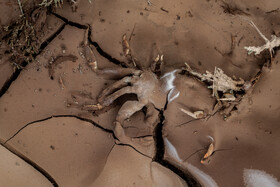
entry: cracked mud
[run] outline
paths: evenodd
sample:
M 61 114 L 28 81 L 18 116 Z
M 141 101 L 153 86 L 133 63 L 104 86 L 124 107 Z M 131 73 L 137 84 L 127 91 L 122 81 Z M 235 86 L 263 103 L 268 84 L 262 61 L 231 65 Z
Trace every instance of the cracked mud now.
M 271 34 L 279 37 L 280 27 L 279 9 L 274 9 L 279 1 L 271 0 L 265 6 L 262 2 L 221 1 L 189 2 L 173 1 L 147 1 L 135 2 L 126 0 L 109 2 L 99 1 L 77 1 L 75 9 L 65 2 L 61 8 L 41 8 L 47 13 L 41 12 L 37 1 L 22 4 L 26 14 L 31 10 L 35 26 L 36 50 L 21 55 L 16 45 L 11 51 L 6 42 L 9 35 L 1 32 L 0 67 L 0 162 L 1 184 L 31 186 L 103 186 L 251 186 L 255 182 L 250 179 L 250 171 L 263 172 L 275 185 L 279 184 L 280 176 L 278 162 L 280 153 L 278 148 L 279 136 L 279 102 L 280 89 L 279 84 L 280 58 L 278 48 L 274 49 L 274 57 L 267 50 L 256 56 L 247 54 L 243 46 L 261 46 L 263 42 L 248 20 L 252 20 L 267 37 Z M 146 81 L 141 82 L 141 90 L 137 89 L 118 95 L 108 107 L 100 108 L 98 98 L 104 89 L 110 90 L 110 94 L 118 92 L 122 87 L 113 85 L 121 84 L 120 78 L 131 78 L 134 65 L 142 70 L 155 67 L 154 76 L 164 83 L 154 84 L 165 90 L 163 98 L 156 91 L 148 103 L 143 101 L 144 105 L 126 120 L 121 120 L 120 126 L 125 134 L 131 141 L 122 141 L 114 125 L 123 106 L 128 101 L 141 101 L 141 97 L 151 84 Z M 20 13 L 17 2 L 0 3 L 2 11 L 0 20 L 1 28 L 18 20 Z M 241 89 L 236 90 L 228 85 L 236 80 L 242 80 Z M 102 70 L 114 70 L 113 74 L 96 72 L 95 64 Z M 4 14 L 10 9 L 15 9 L 13 18 Z M 154 96 L 162 101 L 159 108 L 157 102 L 151 101 Z M 131 88 L 135 82 L 128 82 L 124 88 Z M 225 77 L 229 84 L 225 85 L 219 77 Z M 126 46 L 122 38 L 125 33 L 127 37 Z M 15 45 L 25 41 L 19 37 Z M 26 57 L 34 58 L 31 64 Z M 222 75 L 217 77 L 216 68 Z M 131 112 L 133 106 L 129 106 L 127 111 Z M 93 111 L 89 106 L 97 107 Z M 159 56 L 163 55 L 162 63 Z M 153 123 L 148 122 L 152 118 Z

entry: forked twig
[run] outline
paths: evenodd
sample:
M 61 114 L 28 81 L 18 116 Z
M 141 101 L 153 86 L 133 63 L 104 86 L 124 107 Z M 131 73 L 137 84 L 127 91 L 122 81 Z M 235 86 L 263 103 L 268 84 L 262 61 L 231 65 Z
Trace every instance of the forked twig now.
M 268 49 L 270 53 L 271 59 L 273 58 L 274 50 L 274 48 L 280 46 L 280 37 L 278 37 L 275 35 L 271 35 L 271 40 L 268 40 L 264 35 L 258 28 L 254 23 L 253 21 L 250 21 L 250 23 L 257 31 L 260 36 L 264 39 L 266 43 L 262 46 L 257 46 L 259 47 L 254 46 L 250 46 L 246 47 L 247 46 L 243 47 L 248 51 L 248 54 L 254 53 L 256 55 L 260 54 L 263 51 L 267 49 Z

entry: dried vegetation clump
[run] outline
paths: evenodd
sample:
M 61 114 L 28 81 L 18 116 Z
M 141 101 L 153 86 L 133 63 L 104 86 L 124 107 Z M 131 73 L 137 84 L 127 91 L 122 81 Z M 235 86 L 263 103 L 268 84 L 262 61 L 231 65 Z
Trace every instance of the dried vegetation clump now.
M 209 86 L 207 87 L 212 90 L 212 96 L 217 100 L 217 104 L 214 108 L 214 112 L 215 112 L 221 109 L 224 109 L 224 115 L 225 119 L 229 116 L 231 112 L 241 99 L 241 98 L 248 86 L 248 84 L 241 78 L 238 79 L 232 78 L 225 74 L 223 70 L 217 67 L 215 67 L 214 73 L 212 73 L 208 71 L 207 70 L 205 74 L 202 74 L 194 70 L 186 63 L 185 64 L 186 66 L 184 70 L 190 75 L 194 77 L 200 81 L 205 83 Z
M 238 79 L 240 80 L 235 80 L 225 74 L 221 68 L 215 67 L 214 73 L 213 74 L 207 70 L 205 74 L 202 74 L 191 69 L 189 65 L 186 63 L 185 62 L 186 67 L 186 71 L 193 76 L 199 79 L 200 81 L 209 83 L 210 85 L 208 88 L 212 89 L 212 94 L 219 100 L 221 99 L 218 93 L 218 92 L 222 92 L 224 96 L 225 93 L 229 93 L 233 94 L 235 92 L 243 90 L 244 80 L 240 78 Z
M 3 30 L 4 36 L 2 37 L 2 41 L 6 48 L 4 52 L 6 54 L 8 54 L 10 62 L 18 68 L 22 68 L 22 63 L 28 63 L 34 60 L 34 58 L 39 51 L 41 43 L 40 42 L 40 33 L 43 28 L 46 21 L 47 13 L 47 9 L 40 7 L 30 11 L 31 13 L 21 17 L 20 19 L 13 23 L 9 25 L 4 27 Z

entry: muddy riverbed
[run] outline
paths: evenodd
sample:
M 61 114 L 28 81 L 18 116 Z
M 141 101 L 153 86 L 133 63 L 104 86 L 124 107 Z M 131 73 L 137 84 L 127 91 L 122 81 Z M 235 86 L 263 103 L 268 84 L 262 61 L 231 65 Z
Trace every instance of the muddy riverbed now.
M 267 49 L 257 54 L 248 54 L 245 46 L 261 46 L 266 43 L 261 34 L 269 40 L 273 39 L 270 35 L 280 36 L 280 0 L 258 1 L 182 0 L 165 1 L 153 0 L 77 1 L 74 5 L 66 1 L 59 6 L 52 5 L 48 7 L 39 4 L 43 1 L 21 1 L 22 13 L 17 1 L 8 0 L 0 2 L 1 47 L 0 56 L 0 183 L 9 186 L 183 186 L 259 186 L 279 186 L 280 174 L 279 156 L 280 126 L 280 65 L 279 42 L 271 52 Z

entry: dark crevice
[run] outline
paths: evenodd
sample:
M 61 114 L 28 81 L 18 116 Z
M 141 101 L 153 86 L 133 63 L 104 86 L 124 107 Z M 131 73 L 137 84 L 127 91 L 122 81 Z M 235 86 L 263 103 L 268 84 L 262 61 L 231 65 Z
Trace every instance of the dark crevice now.
M 151 159 L 151 157 L 137 150 L 136 148 L 129 144 L 117 143 L 116 144 L 116 145 L 123 146 L 127 146 L 133 149 L 140 154 L 146 157 Z
M 153 135 L 147 134 L 149 135 L 145 135 L 133 137 L 130 138 L 139 139 L 149 137 L 153 137 Z
M 82 121 L 84 121 L 92 124 L 93 126 L 98 128 L 105 132 L 110 133 L 112 134 L 115 139 L 116 139 L 114 134 L 112 130 L 108 129 L 105 128 L 98 124 L 92 120 L 91 119 L 83 118 L 79 116 L 73 115 L 55 115 L 42 119 L 30 122 L 31 123 L 28 123 L 22 127 L 14 134 L 3 143 L 5 144 L 12 139 L 24 129 L 30 125 L 34 124 L 35 123 L 42 122 L 50 119 L 55 118 L 70 117 L 78 119 Z
M 65 24 L 75 27 L 81 29 L 87 29 L 88 27 L 88 25 L 85 25 L 70 21 L 66 18 L 65 18 L 62 16 L 53 12 L 54 11 L 50 11 L 51 15 L 52 14 L 63 21 L 64 23 L 65 21 Z
M 18 77 L 22 70 L 23 69 L 16 69 L 13 74 L 12 74 L 8 80 L 6 80 L 4 84 L 0 90 L 0 98 L 5 94 L 11 85 Z M 21 66 L 25 67 L 27 63 L 25 61 Z
M 22 68 L 19 69 L 18 67 L 10 77 L 4 84 L 0 90 L 0 98 L 5 94 L 13 82 L 17 79 L 21 72 L 23 68 L 27 66 L 28 64 L 28 62 L 24 61 L 21 65 Z M 34 59 L 43 51 L 54 38 L 61 33 L 64 28 L 65 28 L 66 24 L 63 24 L 60 28 L 47 39 L 41 44 L 39 49 L 38 52 L 33 55 L 32 55 Z
M 91 26 L 87 24 L 88 25 L 84 25 L 74 22 L 70 21 L 66 18 L 60 15 L 53 12 L 50 13 L 60 19 L 68 25 L 75 27 L 79 29 L 88 29 L 88 42 L 95 47 L 98 53 L 109 61 L 117 65 L 121 65 L 121 66 L 126 68 L 127 67 L 124 62 L 122 62 L 115 58 L 110 55 L 101 48 L 99 44 L 91 39 L 91 36 L 92 30 Z
M 192 174 L 183 169 L 176 166 L 170 162 L 166 160 L 164 160 L 165 148 L 164 141 L 162 133 L 165 118 L 164 114 L 164 110 L 160 110 L 159 116 L 160 120 L 160 121 L 157 125 L 154 130 L 154 139 L 156 148 L 156 152 L 154 157 L 153 160 L 154 161 L 169 169 L 179 176 L 186 182 L 188 186 L 199 187 L 202 185 L 192 176 Z
M 58 184 L 52 176 L 45 170 L 37 164 L 22 154 L 15 150 L 11 147 L 3 144 L 0 144 L 12 153 L 14 154 L 23 160 L 31 166 L 45 177 L 54 187 L 58 187 L 59 186 Z
M 154 130 L 154 138 L 156 150 L 155 157 L 154 155 L 153 161 L 159 162 L 163 160 L 164 156 L 165 149 L 164 142 L 162 134 L 162 131 L 164 123 L 165 118 L 161 109 L 159 112 L 160 121 L 156 126 Z
M 187 172 L 185 169 L 181 168 L 166 160 L 162 160 L 159 162 L 158 163 L 165 167 L 169 169 L 179 176 L 186 182 L 189 187 L 201 187 L 202 185 L 193 177 L 191 173 Z
M 121 65 L 122 67 L 127 68 L 127 67 L 124 62 L 122 62 L 111 56 L 102 49 L 97 42 L 93 41 L 92 41 L 91 37 L 91 33 L 92 31 L 90 26 L 89 25 L 88 35 L 88 39 L 89 43 L 93 45 L 96 49 L 99 54 L 111 62 L 117 65 Z

